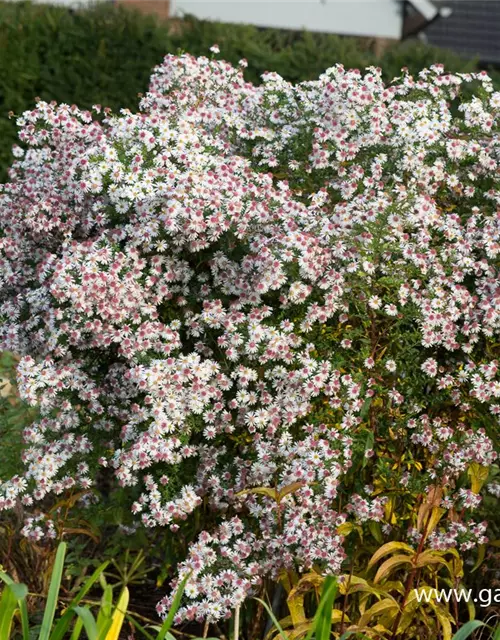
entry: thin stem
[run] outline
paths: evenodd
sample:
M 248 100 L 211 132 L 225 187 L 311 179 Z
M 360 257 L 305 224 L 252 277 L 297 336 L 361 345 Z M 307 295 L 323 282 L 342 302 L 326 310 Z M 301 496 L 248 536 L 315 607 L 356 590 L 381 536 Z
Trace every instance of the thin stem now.
M 238 640 L 239 638 L 240 617 L 240 605 L 238 605 L 235 610 L 234 627 L 234 640 Z
M 406 581 L 404 594 L 400 609 L 395 619 L 392 631 L 391 640 L 395 640 L 398 627 L 406 605 L 411 589 L 413 585 L 417 570 L 416 564 L 421 553 L 422 553 L 427 535 L 427 531 L 429 526 L 432 514 L 432 509 L 431 509 L 424 528 L 420 542 L 413 560 L 414 567 L 410 572 Z
M 354 561 L 351 563 L 349 579 L 346 586 L 346 592 L 343 603 L 342 610 L 342 615 L 340 623 L 340 634 L 341 636 L 344 632 L 345 618 L 347 609 L 348 593 L 350 586 L 352 578 L 354 566 Z

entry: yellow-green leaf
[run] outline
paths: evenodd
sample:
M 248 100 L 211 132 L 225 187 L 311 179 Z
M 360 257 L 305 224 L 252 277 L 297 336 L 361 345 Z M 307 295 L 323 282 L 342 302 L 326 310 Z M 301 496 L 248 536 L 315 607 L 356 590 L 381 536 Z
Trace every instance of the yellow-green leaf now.
M 383 541 L 383 537 L 380 525 L 379 523 L 372 520 L 368 524 L 368 528 L 370 532 L 373 537 L 378 543 L 382 543 Z
M 471 489 L 475 494 L 479 493 L 487 479 L 489 474 L 489 467 L 483 466 L 476 462 L 472 462 L 467 472 L 471 480 Z
M 359 621 L 359 626 L 363 627 L 369 625 L 376 616 L 384 614 L 384 616 L 388 616 L 394 618 L 399 611 L 399 605 L 391 598 L 387 598 L 376 603 L 365 612 Z
M 256 494 L 265 495 L 271 498 L 277 502 L 279 501 L 279 494 L 277 490 L 273 488 L 263 487 L 258 487 L 254 488 L 241 491 L 236 494 L 238 496 L 242 496 L 248 494 Z
M 281 489 L 278 494 L 278 501 L 280 501 L 286 496 L 292 493 L 293 493 L 304 486 L 306 484 L 303 482 L 299 481 L 290 484 Z
M 425 500 L 420 507 L 417 516 L 417 530 L 422 532 L 425 523 L 427 523 L 429 511 L 440 506 L 442 498 L 443 490 L 439 487 L 435 486 L 431 486 L 428 492 Z
M 304 608 L 304 596 L 313 589 L 317 590 L 321 588 L 324 582 L 325 577 L 315 572 L 309 572 L 301 577 L 297 584 L 291 589 L 287 599 L 287 604 L 290 611 L 292 622 L 295 628 L 307 620 Z
M 441 605 L 431 602 L 430 604 L 435 613 L 441 627 L 442 632 L 443 640 L 451 640 L 452 636 L 452 631 L 451 622 L 453 622 L 453 618 L 447 609 Z
M 415 606 L 412 611 L 406 606 L 401 618 L 398 627 L 397 631 L 397 635 L 403 635 L 409 626 L 416 623 L 423 624 L 429 629 L 431 625 L 429 618 L 426 614 L 424 609 L 420 609 L 417 614 L 415 611 Z M 434 629 L 434 624 L 432 626 Z
M 337 530 L 338 534 L 345 537 L 354 531 L 358 532 L 362 539 L 362 528 L 358 525 L 354 523 L 350 522 L 346 522 L 338 526 Z
M 350 623 L 350 620 L 347 614 L 341 610 L 337 609 L 333 609 L 332 612 L 332 616 L 331 618 L 333 623 L 338 623 L 342 621 L 342 618 L 346 623 Z
M 435 564 L 441 564 L 444 566 L 448 566 L 447 562 L 444 558 L 437 554 L 433 551 L 426 551 L 418 556 L 415 563 L 415 567 L 422 568 L 428 565 Z
M 481 543 L 478 547 L 478 553 L 476 561 L 474 565 L 471 570 L 471 573 L 475 571 L 480 567 L 483 562 L 485 558 L 486 552 L 486 545 Z
M 374 578 L 374 583 L 378 582 L 390 574 L 392 570 L 405 564 L 412 564 L 412 558 L 402 554 L 400 554 L 386 560 L 379 568 Z
M 304 599 L 305 593 L 303 592 L 297 591 L 297 588 L 293 588 L 287 599 L 287 604 L 290 614 L 293 626 L 297 627 L 307 621 L 307 618 L 305 614 L 304 603 Z
M 438 524 L 442 517 L 446 513 L 446 509 L 439 507 L 433 507 L 427 525 L 426 532 L 426 536 L 429 536 L 434 530 Z
M 129 592 L 127 587 L 124 587 L 121 593 L 112 617 L 112 623 L 106 635 L 106 640 L 118 640 L 128 606 L 129 600 Z
M 384 556 L 397 551 L 404 551 L 412 555 L 415 555 L 415 550 L 409 545 L 403 542 L 393 541 L 395 542 L 389 542 L 381 546 L 373 555 L 370 560 L 368 564 L 368 568 L 369 568 L 379 561 Z

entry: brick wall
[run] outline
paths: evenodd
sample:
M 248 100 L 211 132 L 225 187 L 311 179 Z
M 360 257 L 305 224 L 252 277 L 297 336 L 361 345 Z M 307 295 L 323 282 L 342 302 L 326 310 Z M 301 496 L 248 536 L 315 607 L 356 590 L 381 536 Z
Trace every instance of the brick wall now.
M 157 15 L 160 19 L 165 19 L 169 17 L 170 9 L 170 0 L 117 0 L 117 4 L 121 4 L 130 7 L 132 7 L 144 13 Z

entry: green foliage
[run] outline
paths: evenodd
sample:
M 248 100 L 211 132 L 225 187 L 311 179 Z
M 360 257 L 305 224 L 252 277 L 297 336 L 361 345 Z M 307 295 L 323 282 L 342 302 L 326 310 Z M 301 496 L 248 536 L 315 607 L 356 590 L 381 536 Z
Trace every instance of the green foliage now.
M 300 638 L 304 640 L 329 640 L 332 636 L 331 628 L 333 622 L 338 622 L 338 609 L 335 609 L 335 600 L 338 594 L 336 580 L 330 577 L 324 581 L 322 592 L 314 616 L 310 619 L 291 629 L 285 630 L 274 614 L 270 606 L 265 602 L 258 599 L 268 614 L 273 626 L 267 637 L 273 640 L 296 640 Z M 394 640 L 400 633 L 391 633 L 380 625 L 372 629 L 366 627 L 366 633 L 354 628 L 345 632 L 335 633 L 334 637 L 340 640 Z M 494 640 L 500 639 L 500 626 L 494 627 L 478 620 L 469 620 L 451 637 L 450 632 L 432 637 L 448 638 L 452 640 L 466 640 L 472 637 L 478 629 L 486 629 Z M 366 612 L 362 617 L 367 618 L 372 610 L 379 614 L 392 608 L 384 605 L 384 600 L 379 600 L 377 604 Z M 357 582 L 357 591 L 367 593 L 376 591 L 371 587 L 370 589 L 366 583 Z M 409 640 L 421 637 L 419 633 L 415 631 L 409 635 L 402 634 Z M 415 620 L 418 620 L 418 616 L 414 614 Z M 345 587 L 341 592 L 346 593 Z
M 57 607 L 57 599 L 60 588 L 64 565 L 64 558 L 66 550 L 66 543 L 61 543 L 57 551 L 50 585 L 40 632 L 40 640 L 49 640 L 50 633 Z
M 125 107 L 135 110 L 139 93 L 146 90 L 151 69 L 167 53 L 182 50 L 196 55 L 207 54 L 212 43 L 219 43 L 223 57 L 236 64 L 241 57 L 249 60 L 246 77 L 256 83 L 264 71 L 272 69 L 291 82 L 311 79 L 336 62 L 360 69 L 374 64 L 383 68 L 386 81 L 398 75 L 404 65 L 414 72 L 439 60 L 451 71 L 471 71 L 477 67 L 476 61 L 465 61 L 454 54 L 416 42 L 396 43 L 377 56 L 372 42 L 365 39 L 210 23 L 189 17 L 180 23 L 165 23 L 107 3 L 83 10 L 8 2 L 0 5 L 0 134 L 3 144 L 0 150 L 0 179 L 4 177 L 11 157 L 10 148 L 16 140 L 15 118 L 8 119 L 9 110 L 18 115 L 33 105 L 35 96 L 88 108 L 98 103 L 116 110 Z M 54 518 L 59 534 L 72 536 L 64 575 L 81 576 L 80 591 L 51 631 L 59 590 L 64 552 L 60 548 L 51 593 L 45 612 L 45 630 L 40 637 L 61 638 L 72 627 L 75 640 L 84 629 L 90 638 L 113 621 L 113 588 L 106 584 L 100 566 L 87 578 L 103 558 L 115 558 L 113 570 L 124 595 L 128 584 L 143 582 L 151 567 L 158 570 L 157 585 L 167 580 L 172 568 L 184 554 L 186 544 L 202 526 L 194 518 L 183 524 L 177 536 L 156 537 L 143 529 L 134 530 L 133 520 L 120 492 L 103 471 L 95 490 L 100 502 L 82 512 L 76 507 L 70 521 L 64 505 L 55 505 Z M 419 483 L 423 460 L 412 459 L 411 452 L 399 450 L 396 411 L 387 424 L 380 418 L 378 422 L 382 437 L 376 441 L 368 426 L 358 458 L 362 460 L 353 480 L 361 487 L 374 477 L 377 490 L 392 492 L 386 511 L 389 524 L 403 528 L 415 523 L 414 498 L 421 490 Z M 13 387 L 10 396 L 0 398 L 0 479 L 20 472 L 21 431 L 36 415 L 36 411 L 21 403 Z M 334 623 L 341 633 L 350 623 L 345 609 L 335 609 L 336 590 L 324 588 L 328 602 L 321 600 L 315 616 L 307 618 L 303 592 L 291 600 L 302 631 L 321 640 L 329 638 Z M 356 593 L 363 592 L 359 585 L 366 585 L 366 596 L 350 595 L 352 624 L 362 615 L 358 605 L 366 605 L 369 597 L 387 600 L 399 598 L 398 581 L 409 562 L 403 557 L 403 563 L 377 568 L 379 580 L 375 580 L 375 568 L 356 585 Z M 9 636 L 14 620 L 20 617 L 24 639 L 29 625 L 26 604 L 27 588 L 0 573 L 0 577 L 6 584 L 0 597 L 0 640 Z M 344 531 L 349 557 L 359 559 L 357 571 L 382 541 L 379 524 L 372 522 L 364 533 L 359 527 Z M 80 602 L 99 577 L 103 577 L 104 591 L 97 618 Z M 341 336 L 327 324 L 311 336 L 319 353 L 328 352 Z M 367 621 L 378 620 L 382 613 L 397 632 L 400 621 L 410 627 L 415 618 L 397 617 L 399 610 L 391 606 L 387 610 L 364 612 Z M 415 358 L 415 336 L 404 326 L 405 344 L 389 344 L 388 350 L 396 349 L 401 362 Z M 358 345 L 369 333 L 371 319 L 360 314 L 359 322 L 342 330 Z M 395 484 L 394 470 L 402 466 L 413 474 L 407 500 Z M 0 380 L 12 379 L 16 360 L 11 354 L 0 354 Z M 288 640 L 295 620 L 280 624 L 266 603 L 259 600 L 275 623 L 280 638 Z M 180 599 L 180 591 L 162 628 L 149 627 L 161 637 L 171 637 L 168 631 Z M 428 556 L 429 566 L 422 564 L 421 573 L 437 580 L 437 568 L 444 572 L 436 557 Z M 458 632 L 455 640 L 463 640 L 481 624 L 469 621 Z M 497 507 L 494 497 L 484 498 L 485 517 L 490 520 Z M 376 449 L 376 473 L 368 469 L 364 451 Z M 381 413 L 375 402 L 366 402 L 364 421 Z M 478 557 L 476 576 L 480 579 L 482 567 L 491 566 L 491 555 Z M 315 419 L 326 422 L 333 419 L 326 407 L 319 407 Z M 432 632 L 440 633 L 440 620 L 431 613 Z M 367 638 L 360 631 L 348 631 L 340 637 Z M 422 379 L 406 379 L 404 385 L 422 387 Z M 0 528 L 5 544 L 9 541 L 6 520 Z M 175 493 L 178 483 L 174 476 L 167 490 Z M 10 543 L 5 552 L 0 541 L 1 558 L 12 552 Z M 140 549 L 150 546 L 146 563 Z M 142 633 L 136 620 L 127 615 L 127 619 Z M 28 558 L 27 547 L 19 546 L 19 552 Z M 497 518 L 495 525 L 496 538 L 500 528 Z M 211 517 L 205 511 L 200 518 Z M 498 72 L 494 77 L 500 85 Z
M 121 582 L 111 585 L 107 582 L 105 571 L 109 562 L 102 563 L 84 582 L 77 593 L 58 615 L 62 579 L 65 572 L 66 542 L 61 542 L 57 549 L 47 596 L 42 612 L 38 606 L 36 611 L 43 614 L 41 626 L 33 625 L 30 620 L 28 608 L 28 589 L 26 585 L 15 581 L 0 569 L 0 582 L 3 586 L 0 590 L 0 639 L 5 640 L 21 638 L 25 640 L 35 637 L 39 640 L 65 640 L 71 632 L 71 640 L 78 640 L 84 630 L 87 640 L 118 640 L 126 618 L 144 637 L 154 640 L 163 640 L 173 637 L 169 633 L 189 575 L 180 584 L 174 597 L 171 609 L 160 628 L 150 624 L 147 629 L 142 627 L 128 610 L 129 594 L 128 587 Z M 102 597 L 98 600 L 89 600 L 88 596 L 99 583 L 102 589 Z M 120 593 L 115 604 L 113 594 L 114 588 L 120 588 Z M 156 632 L 154 637 L 148 630 Z M 97 616 L 91 609 L 97 609 Z
M 87 9 L 74 10 L 55 6 L 34 5 L 23 2 L 2 2 L 0 6 L 0 82 L 0 179 L 4 179 L 11 160 L 11 147 L 17 139 L 15 118 L 8 119 L 9 111 L 17 115 L 32 107 L 37 96 L 45 100 L 77 104 L 84 109 L 98 103 L 116 110 L 126 107 L 134 110 L 138 101 L 137 94 L 146 90 L 151 69 L 160 62 L 165 54 L 186 51 L 195 55 L 207 54 L 211 45 L 218 42 L 224 58 L 234 63 L 245 57 L 250 62 L 246 72 L 248 79 L 257 82 L 264 71 L 273 69 L 291 82 L 314 78 L 326 68 L 338 62 L 348 67 L 362 68 L 374 64 L 383 68 L 387 80 L 398 75 L 401 67 L 406 66 L 415 71 L 440 60 L 451 71 L 473 70 L 475 62 L 466 62 L 457 55 L 416 42 L 395 43 L 377 57 L 372 40 L 331 35 L 258 28 L 245 25 L 228 25 L 201 21 L 188 17 L 180 23 L 161 23 L 154 18 L 108 3 L 101 3 Z
M 37 412 L 19 400 L 15 386 L 15 367 L 18 361 L 13 354 L 6 352 L 0 352 L 0 441 L 2 448 L 2 454 L 0 458 L 0 479 L 10 477 L 22 471 L 21 455 L 22 447 L 22 429 L 35 419 Z M 0 117 L 0 130 L 3 125 Z
M 477 629 L 486 626 L 478 620 L 473 620 L 468 622 L 454 635 L 453 640 L 465 640 L 470 637 Z
M 0 6 L 0 109 L 1 167 L 5 170 L 10 158 L 10 146 L 16 139 L 15 120 L 8 121 L 9 110 L 18 115 L 33 105 L 36 96 L 49 101 L 76 103 L 87 108 L 95 104 L 103 104 L 117 110 L 122 107 L 134 108 L 137 102 L 137 93 L 146 89 L 151 68 L 160 61 L 170 46 L 167 30 L 157 27 L 154 18 L 139 16 L 104 3 L 89 10 L 74 11 L 64 8 L 8 2 Z
M 80 603 L 94 585 L 102 576 L 106 564 L 101 565 L 85 583 L 60 617 L 56 618 L 66 551 L 66 543 L 60 543 L 57 552 L 52 572 L 52 576 L 47 597 L 43 611 L 43 618 L 41 626 L 36 631 L 38 640 L 61 640 L 66 637 L 75 619 L 79 621 L 74 626 L 74 630 L 84 629 L 89 640 L 100 640 L 108 637 L 108 630 L 111 626 L 113 619 L 111 612 L 108 616 L 101 616 L 101 625 L 97 624 L 89 606 L 81 606 Z M 21 637 L 25 640 L 29 640 L 34 630 L 29 621 L 27 602 L 28 590 L 26 585 L 14 582 L 7 574 L 0 572 L 0 579 L 4 585 L 0 600 L 0 638 L 7 640 L 14 637 L 14 623 L 18 615 L 20 619 Z M 80 634 L 73 633 L 73 637 L 78 638 Z

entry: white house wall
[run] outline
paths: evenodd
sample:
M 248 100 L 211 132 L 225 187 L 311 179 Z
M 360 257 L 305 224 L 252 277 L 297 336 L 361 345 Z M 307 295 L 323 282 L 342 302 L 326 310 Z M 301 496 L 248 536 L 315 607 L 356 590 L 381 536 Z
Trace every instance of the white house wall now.
M 292 29 L 306 29 L 311 31 L 328 32 L 340 34 L 400 39 L 402 30 L 402 3 L 395 0 L 229 0 L 225 1 L 203 0 L 172 0 L 171 14 L 176 15 L 191 14 L 202 19 L 233 23 L 246 23 L 264 27 L 272 27 Z

